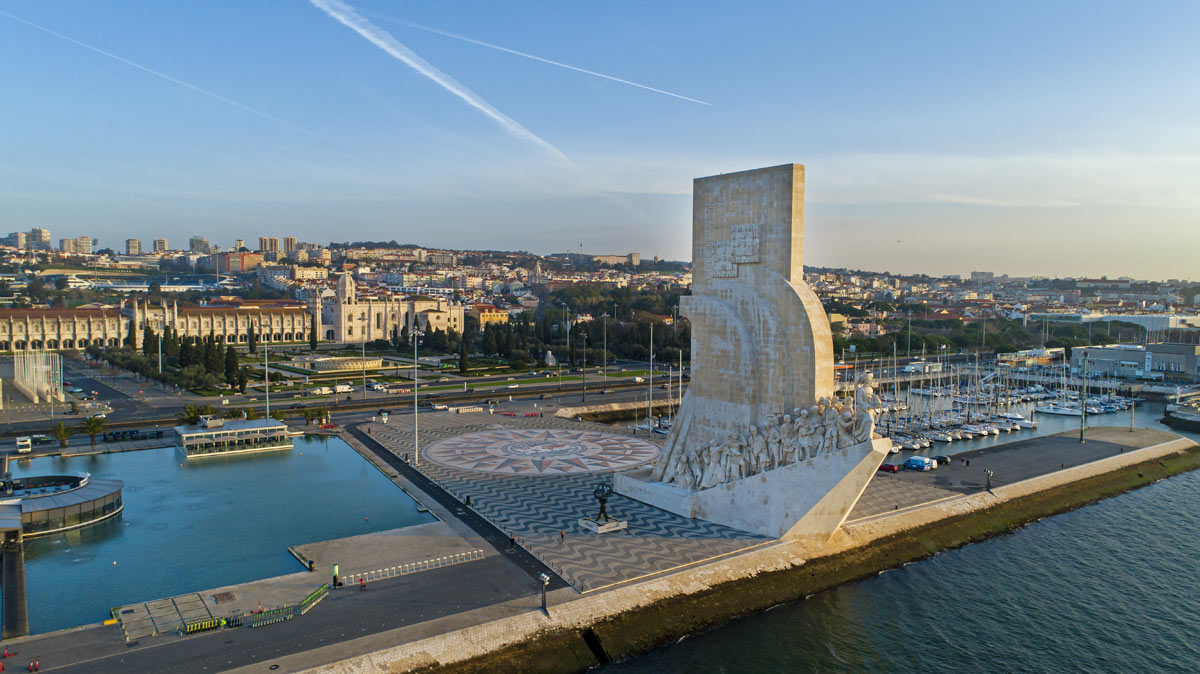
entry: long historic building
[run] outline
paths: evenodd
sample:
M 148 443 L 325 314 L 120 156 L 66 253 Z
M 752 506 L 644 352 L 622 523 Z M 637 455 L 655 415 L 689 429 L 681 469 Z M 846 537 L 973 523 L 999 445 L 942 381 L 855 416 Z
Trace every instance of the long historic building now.
M 179 306 L 177 302 L 153 304 L 146 301 L 130 300 L 122 313 L 135 321 L 134 327 L 139 348 L 144 327 L 148 325 L 153 332 L 161 334 L 167 324 L 180 336 L 201 338 L 214 335 L 219 343 L 247 344 L 251 333 L 255 333 L 261 342 L 300 342 L 308 340 L 313 323 L 306 308 L 296 303 L 237 301 L 225 303 L 213 303 L 203 306 Z
M 411 331 L 427 332 L 435 329 L 446 331 L 453 330 L 461 334 L 464 326 L 464 308 L 445 299 L 422 296 L 409 296 L 359 297 L 355 281 L 348 273 L 338 279 L 335 302 L 325 306 L 317 297 L 312 308 L 322 319 L 325 340 L 340 343 L 354 343 L 379 339 L 390 340 L 398 337 L 406 326 Z
M 36 309 L 0 309 L 0 351 L 39 349 L 81 349 L 93 344 L 101 346 L 119 346 L 126 335 L 128 319 L 116 309 L 82 308 L 40 308 Z
M 355 281 L 348 273 L 339 279 L 334 302 L 325 303 L 315 293 L 306 305 L 297 301 L 221 298 L 200 306 L 182 305 L 175 301 L 122 300 L 117 308 L 56 308 L 0 309 L 0 351 L 36 349 L 82 349 L 92 345 L 115 347 L 123 344 L 132 325 L 137 347 L 141 348 L 145 326 L 160 335 L 168 325 L 179 336 L 201 338 L 213 336 L 221 343 L 246 344 L 252 332 L 264 343 L 307 342 L 314 327 L 319 341 L 347 344 L 398 337 L 404 330 L 426 332 L 435 330 L 463 332 L 465 307 L 451 303 L 448 299 L 423 296 L 359 296 Z

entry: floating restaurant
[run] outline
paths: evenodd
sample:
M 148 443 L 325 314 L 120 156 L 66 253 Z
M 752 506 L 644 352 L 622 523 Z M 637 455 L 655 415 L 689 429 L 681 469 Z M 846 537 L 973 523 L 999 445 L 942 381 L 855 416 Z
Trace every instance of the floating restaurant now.
M 178 436 L 178 445 L 189 459 L 243 453 L 292 449 L 292 440 L 285 424 L 274 419 L 240 420 L 225 420 L 202 415 L 199 424 L 175 426 L 175 431 Z

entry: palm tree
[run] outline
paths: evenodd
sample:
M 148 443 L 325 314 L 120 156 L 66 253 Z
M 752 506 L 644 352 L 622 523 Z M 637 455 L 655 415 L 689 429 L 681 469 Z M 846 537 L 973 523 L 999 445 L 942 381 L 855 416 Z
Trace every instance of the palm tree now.
M 318 414 L 317 411 L 307 407 L 303 408 L 303 416 L 307 425 L 311 425 L 312 420 Z
M 79 430 L 88 435 L 92 446 L 94 447 L 96 435 L 103 431 L 105 420 L 97 416 L 91 416 L 84 419 L 81 424 Z
M 202 412 L 199 406 L 194 404 L 188 404 L 177 416 L 180 422 L 185 425 L 194 425 L 199 423 L 199 419 L 202 414 Z
M 58 440 L 60 444 L 60 448 L 67 448 L 68 440 L 72 433 L 68 426 L 63 422 L 60 421 L 52 427 L 50 434 Z

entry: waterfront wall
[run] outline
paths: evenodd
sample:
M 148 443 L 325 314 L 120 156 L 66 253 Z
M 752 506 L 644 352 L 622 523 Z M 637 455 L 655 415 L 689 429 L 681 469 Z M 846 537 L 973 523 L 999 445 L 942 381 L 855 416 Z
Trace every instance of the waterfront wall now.
M 551 606 L 549 618 L 535 610 L 383 649 L 305 671 L 319 674 L 435 671 L 478 672 L 498 670 L 556 672 L 581 671 L 594 664 L 648 650 L 683 635 L 747 614 L 947 549 L 1007 531 L 1044 516 L 1067 510 L 1200 466 L 1200 450 L 1192 441 L 1181 438 L 994 489 L 992 493 L 965 495 L 847 524 L 841 534 L 822 546 L 782 541 L 745 553 Z

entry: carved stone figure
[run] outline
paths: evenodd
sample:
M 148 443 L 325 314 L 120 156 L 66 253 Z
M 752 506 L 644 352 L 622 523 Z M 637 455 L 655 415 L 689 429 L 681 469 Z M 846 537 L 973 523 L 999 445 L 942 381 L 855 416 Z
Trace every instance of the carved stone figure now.
M 812 425 L 813 419 L 808 409 L 800 410 L 794 423 L 795 427 L 796 447 L 796 461 L 804 461 L 811 457 L 814 446 L 814 429 Z
M 854 424 L 854 418 L 852 413 L 849 409 L 845 409 L 837 418 L 837 435 L 838 437 L 837 448 L 845 448 L 854 444 L 853 434 Z
M 767 431 L 767 451 L 771 468 L 777 467 L 782 465 L 782 438 L 777 424 L 771 424 Z
M 759 458 L 759 471 L 769 470 L 774 466 L 771 466 L 767 447 L 767 442 L 763 435 L 759 433 L 756 426 L 750 426 L 750 437 L 747 443 L 750 453 Z
M 839 432 L 838 421 L 839 417 L 838 410 L 831 404 L 825 408 L 823 419 L 823 426 L 824 430 L 823 439 L 821 450 L 822 454 L 834 451 L 839 445 L 838 430 Z

